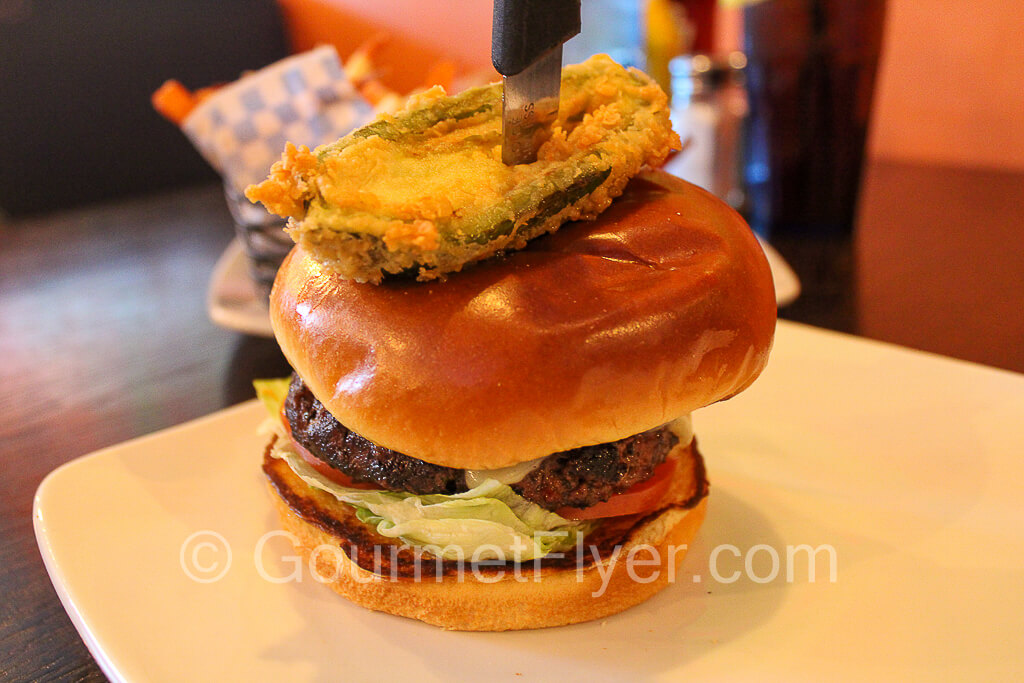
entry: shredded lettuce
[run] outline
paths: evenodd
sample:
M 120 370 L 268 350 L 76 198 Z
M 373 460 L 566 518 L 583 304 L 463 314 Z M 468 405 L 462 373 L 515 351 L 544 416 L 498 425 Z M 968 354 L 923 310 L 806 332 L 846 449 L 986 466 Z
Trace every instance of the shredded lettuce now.
M 280 443 L 273 455 L 283 458 L 295 473 L 309 485 L 329 493 L 339 500 L 354 507 L 358 518 L 386 537 L 399 539 L 412 546 L 420 547 L 446 559 L 460 559 L 469 561 L 500 560 L 527 561 L 573 547 L 589 527 L 588 523 L 570 521 L 522 498 L 506 485 L 490 478 L 469 491 L 451 495 L 440 494 L 416 495 L 398 492 L 355 489 L 336 484 L 319 473 L 286 443 Z

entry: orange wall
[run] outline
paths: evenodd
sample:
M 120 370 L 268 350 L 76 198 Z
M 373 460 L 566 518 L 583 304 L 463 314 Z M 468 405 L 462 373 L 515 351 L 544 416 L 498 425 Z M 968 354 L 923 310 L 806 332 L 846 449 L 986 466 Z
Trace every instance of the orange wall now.
M 325 0 L 329 4 L 343 8 L 349 13 L 370 23 L 386 27 L 398 37 L 428 43 L 444 51 L 449 58 L 466 65 L 490 66 L 491 29 L 493 5 L 490 0 L 452 0 L 442 1 L 406 0 Z
M 446 2 L 428 2 L 414 0 L 278 0 L 295 51 L 307 50 L 324 43 L 335 44 L 344 59 L 364 41 L 379 32 L 386 32 L 391 38 L 380 52 L 377 62 L 385 68 L 380 79 L 398 92 L 407 92 L 422 85 L 430 67 L 445 59 L 454 62 L 460 76 L 490 69 L 490 35 L 492 3 L 487 0 L 450 0 Z
M 877 157 L 992 167 L 1024 169 L 1024 7 L 1020 0 L 889 0 L 884 62 L 877 87 L 870 152 Z
M 889 0 L 885 50 L 877 86 L 870 152 L 874 157 L 978 166 L 1024 169 L 1024 14 L 1020 0 Z M 487 0 L 449 0 L 443 3 L 414 0 L 279 0 L 291 25 L 301 37 L 296 46 L 302 49 L 333 38 L 345 56 L 374 31 L 387 30 L 395 39 L 380 58 L 384 64 L 403 65 L 384 75 L 386 82 L 403 91 L 418 85 L 431 64 L 441 59 L 453 59 L 463 72 L 489 68 L 490 31 L 492 3 Z M 723 46 L 739 44 L 738 14 L 728 12 L 719 25 L 718 38 Z

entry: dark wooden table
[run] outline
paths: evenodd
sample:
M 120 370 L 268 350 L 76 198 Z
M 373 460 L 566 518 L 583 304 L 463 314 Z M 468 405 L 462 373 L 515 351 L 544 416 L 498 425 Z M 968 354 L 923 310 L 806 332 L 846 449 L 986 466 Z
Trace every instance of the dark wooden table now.
M 220 188 L 200 188 L 0 225 L 0 597 L 0 682 L 51 679 L 102 680 L 103 676 L 79 638 L 51 586 L 36 547 L 31 518 L 32 495 L 43 477 L 57 466 L 88 452 L 189 420 L 249 398 L 253 377 L 284 375 L 288 368 L 273 342 L 217 328 L 206 319 L 205 292 L 213 263 L 231 239 L 231 225 Z M 876 163 L 868 168 L 856 240 L 778 237 L 772 240 L 804 282 L 802 299 L 780 313 L 784 317 L 1024 372 L 1024 174 Z

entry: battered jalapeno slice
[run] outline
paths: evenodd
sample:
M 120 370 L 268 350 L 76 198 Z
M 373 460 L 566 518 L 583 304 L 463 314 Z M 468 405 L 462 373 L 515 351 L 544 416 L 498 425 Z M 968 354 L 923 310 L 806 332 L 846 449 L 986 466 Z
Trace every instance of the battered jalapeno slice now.
M 566 221 L 593 218 L 606 208 L 644 164 L 659 164 L 680 141 L 670 128 L 667 96 L 646 74 L 624 68 L 602 55 L 563 69 L 559 115 L 533 163 L 508 167 L 501 162 L 501 84 L 492 84 L 447 97 L 439 87 L 411 99 L 403 111 L 379 119 L 313 152 L 290 145 L 265 182 L 248 188 L 247 197 L 290 219 L 288 231 L 295 241 L 314 254 L 321 263 L 356 281 L 377 283 L 388 273 L 414 272 L 423 280 L 435 278 L 502 250 L 522 248 L 532 238 L 555 230 Z

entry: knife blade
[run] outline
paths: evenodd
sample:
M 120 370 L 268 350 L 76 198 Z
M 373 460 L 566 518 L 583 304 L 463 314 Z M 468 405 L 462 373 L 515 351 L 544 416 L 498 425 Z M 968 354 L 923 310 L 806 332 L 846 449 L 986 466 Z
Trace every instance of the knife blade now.
M 560 87 L 562 44 L 580 31 L 580 0 L 495 0 L 492 36 L 492 64 L 503 77 L 503 103 L 502 160 L 507 165 L 533 162 L 551 124 L 557 116 Z

